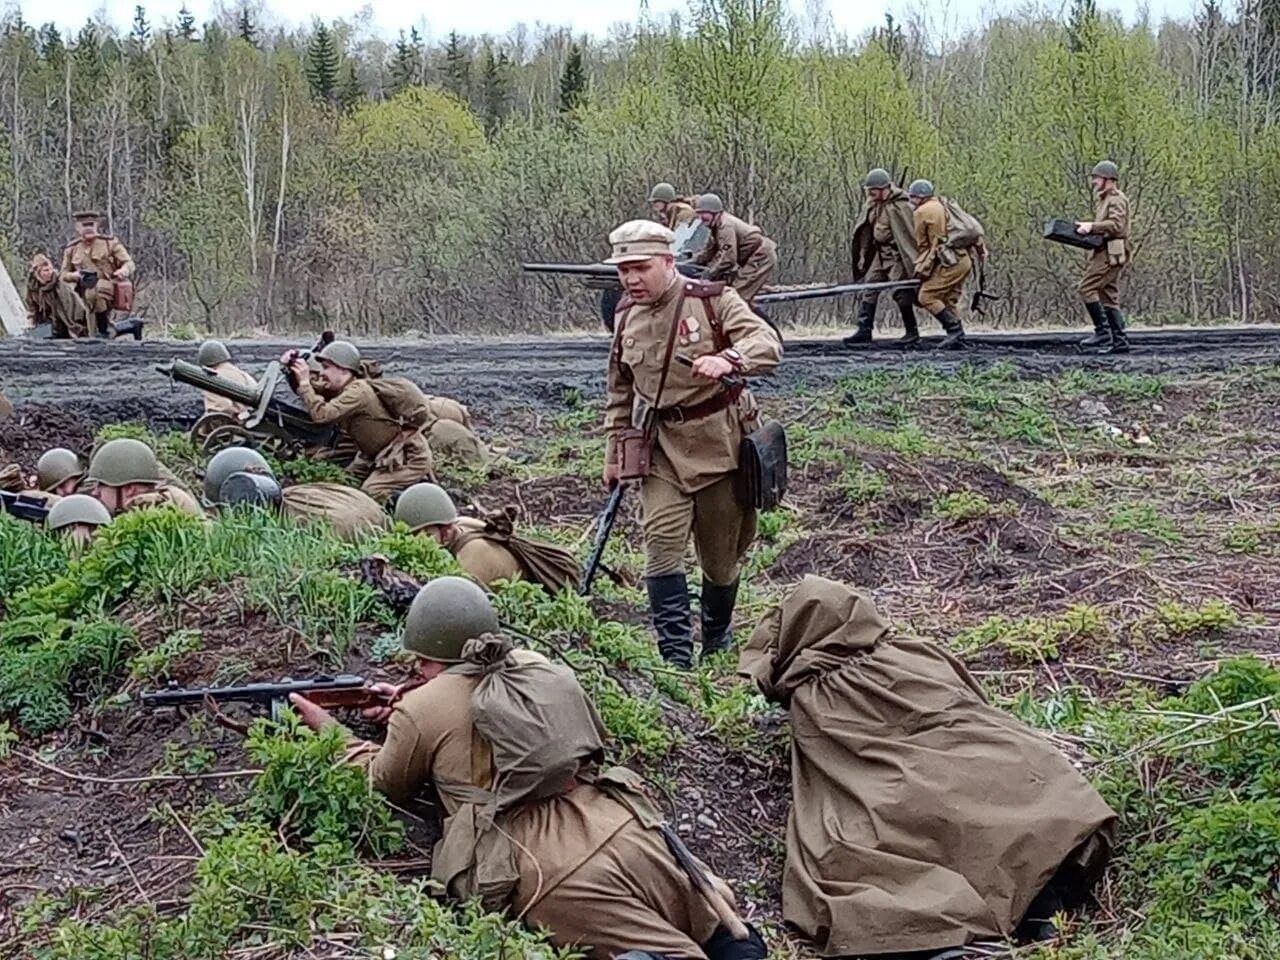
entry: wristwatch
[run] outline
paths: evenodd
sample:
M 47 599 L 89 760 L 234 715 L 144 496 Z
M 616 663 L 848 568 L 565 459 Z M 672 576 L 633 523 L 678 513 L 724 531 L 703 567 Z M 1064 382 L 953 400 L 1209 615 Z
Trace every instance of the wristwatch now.
M 720 356 L 729 361 L 735 369 L 741 369 L 744 363 L 742 355 L 735 349 L 731 348 L 720 351 Z

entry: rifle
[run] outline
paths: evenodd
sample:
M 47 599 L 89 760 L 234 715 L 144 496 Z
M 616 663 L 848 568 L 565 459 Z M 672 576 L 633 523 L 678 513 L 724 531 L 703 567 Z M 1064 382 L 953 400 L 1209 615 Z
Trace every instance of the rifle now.
M 606 503 L 597 520 L 592 551 L 585 566 L 578 593 L 582 596 L 589 596 L 596 574 L 602 566 L 603 554 L 621 504 L 625 486 L 619 482 L 614 486 Z
M 42 498 L 35 497 L 22 493 L 0 491 L 0 511 L 19 519 L 34 523 L 44 523 L 47 518 L 49 511 L 48 503 Z
M 286 678 L 276 683 L 256 682 L 235 686 L 192 688 L 182 688 L 172 681 L 164 690 L 144 691 L 138 696 L 141 707 L 152 709 L 162 707 L 201 704 L 208 700 L 219 702 L 237 702 L 270 706 L 274 719 L 287 703 L 290 694 L 297 693 L 319 706 L 326 708 L 342 707 L 356 709 L 379 706 L 390 706 L 398 699 L 373 690 L 365 678 L 357 675 L 322 676 L 301 680 Z M 401 688 L 401 694 L 422 684 L 412 682 Z

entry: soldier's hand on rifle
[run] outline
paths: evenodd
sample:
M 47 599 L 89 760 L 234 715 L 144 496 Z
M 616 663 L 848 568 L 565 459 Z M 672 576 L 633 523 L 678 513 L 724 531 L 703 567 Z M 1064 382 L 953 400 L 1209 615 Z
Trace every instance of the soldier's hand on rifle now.
M 318 731 L 326 726 L 336 724 L 335 720 L 327 710 L 313 703 L 299 694 L 294 693 L 289 696 L 290 704 L 305 724 L 313 730 Z
M 1087 235 L 1091 233 L 1093 224 L 1090 222 L 1077 222 L 1076 227 L 1076 232 L 1080 235 Z
M 369 707 L 361 710 L 361 715 L 364 719 L 380 723 L 386 723 L 393 712 L 393 704 L 400 696 L 402 687 L 383 682 L 370 685 L 370 690 L 387 698 L 388 704 Z
M 692 362 L 692 370 L 694 375 L 708 379 L 717 380 L 732 373 L 734 369 L 733 363 L 723 357 L 713 354 L 699 357 Z

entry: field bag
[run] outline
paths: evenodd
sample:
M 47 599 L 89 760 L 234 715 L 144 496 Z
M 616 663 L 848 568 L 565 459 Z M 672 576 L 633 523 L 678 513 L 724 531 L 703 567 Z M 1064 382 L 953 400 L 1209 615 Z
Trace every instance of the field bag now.
M 379 377 L 367 379 L 390 418 L 405 430 L 420 430 L 428 426 L 433 418 L 427 399 L 415 383 L 404 378 L 394 377 Z
M 462 651 L 463 662 L 449 668 L 447 672 L 480 678 L 470 700 L 474 727 L 472 767 L 486 766 L 494 773 L 490 790 L 436 779 L 438 791 L 460 803 L 455 813 L 447 819 L 433 855 L 432 874 L 450 896 L 463 900 L 478 896 L 488 911 L 505 908 L 519 879 L 514 845 L 498 820 L 501 814 L 522 803 L 546 799 L 566 792 L 581 768 L 591 769 L 603 760 L 605 729 L 572 670 L 516 648 L 506 636 L 488 634 L 467 642 Z
M 788 485 L 786 436 L 783 426 L 772 420 L 742 439 L 740 447 L 737 483 L 739 502 L 745 507 L 768 511 L 777 508 L 785 494 Z
M 969 214 L 956 202 L 949 198 L 941 198 L 947 217 L 947 228 L 946 245 L 955 251 L 966 250 L 983 240 L 985 236 L 984 228 L 976 218 Z
M 509 507 L 502 512 L 484 518 L 485 529 L 465 532 L 458 539 L 454 546 L 457 551 L 473 540 L 482 539 L 500 544 L 510 550 L 517 560 L 530 581 L 537 583 L 553 594 L 563 589 L 575 589 L 581 577 L 581 565 L 572 552 L 558 545 L 526 538 L 514 532 L 515 508 Z

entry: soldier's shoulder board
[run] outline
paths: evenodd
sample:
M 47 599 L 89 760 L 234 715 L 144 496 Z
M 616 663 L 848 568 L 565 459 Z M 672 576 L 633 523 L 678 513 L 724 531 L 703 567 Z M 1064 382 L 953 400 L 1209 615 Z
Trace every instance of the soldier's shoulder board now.
M 697 279 L 686 279 L 684 290 L 686 297 L 705 299 L 715 297 L 724 292 L 726 284 L 720 281 L 708 281 Z

